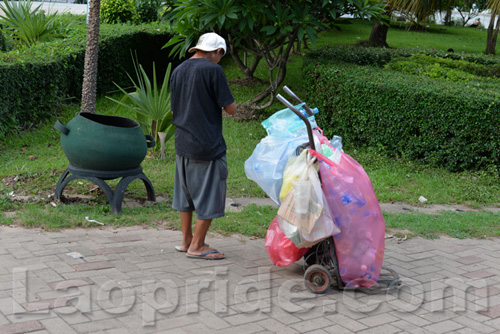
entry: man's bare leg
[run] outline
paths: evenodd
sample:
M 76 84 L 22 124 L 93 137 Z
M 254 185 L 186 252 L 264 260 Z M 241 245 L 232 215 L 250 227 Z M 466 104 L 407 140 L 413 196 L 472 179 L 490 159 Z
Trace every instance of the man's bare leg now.
M 193 216 L 192 212 L 180 212 L 181 223 L 182 227 L 183 238 L 181 246 L 181 248 L 183 251 L 188 249 L 190 246 L 193 238 L 192 225 L 192 216 Z
M 209 252 L 214 250 L 208 246 L 205 242 L 206 235 L 210 226 L 212 219 L 207 219 L 205 220 L 201 219 L 197 219 L 196 222 L 194 234 L 192 235 L 192 239 L 190 245 L 188 249 L 188 255 L 198 255 Z M 212 253 L 207 255 L 204 257 L 211 258 L 223 258 L 225 254 L 221 253 Z M 184 230 L 184 224 L 183 227 Z

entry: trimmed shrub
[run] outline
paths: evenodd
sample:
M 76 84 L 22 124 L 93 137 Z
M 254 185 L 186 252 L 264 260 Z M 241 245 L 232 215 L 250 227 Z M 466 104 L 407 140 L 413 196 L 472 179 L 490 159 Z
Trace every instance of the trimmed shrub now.
M 318 122 L 328 136 L 335 134 L 342 136 L 346 142 L 361 146 L 376 147 L 390 155 L 417 159 L 431 164 L 443 166 L 452 171 L 484 168 L 492 164 L 499 165 L 500 156 L 500 92 L 498 85 L 480 88 L 473 82 L 461 83 L 439 80 L 387 70 L 380 68 L 332 61 L 330 48 L 325 54 L 324 61 L 319 61 L 319 51 L 314 51 L 316 56 L 306 59 L 304 73 L 305 82 L 308 92 L 309 104 L 319 108 Z M 377 64 L 385 63 L 391 51 L 378 53 L 372 49 L 367 49 L 368 59 Z M 356 56 L 351 58 L 367 63 Z
M 4 52 L 7 51 L 7 46 L 6 39 L 1 30 L 0 31 L 0 52 Z M 1 25 L 0 27 L 1 29 Z
M 478 80 L 476 76 L 490 78 L 500 78 L 500 65 L 496 64 L 490 65 L 486 65 L 461 59 L 457 60 L 422 54 L 418 54 L 408 57 L 396 57 L 387 63 L 384 67 L 392 70 L 396 70 L 404 73 L 422 75 L 434 78 L 441 78 L 453 81 L 457 81 Z
M 154 22 L 158 20 L 158 12 L 159 4 L 154 0 L 139 0 L 137 1 L 136 2 L 136 8 L 138 20 L 139 23 L 147 23 Z
M 134 23 L 137 21 L 137 14 L 135 6 L 133 0 L 104 0 L 101 2 L 100 15 L 101 19 L 103 23 L 115 24 L 116 23 L 125 23 L 129 22 Z
M 343 46 L 328 47 L 312 50 L 306 55 L 309 62 L 319 60 L 329 62 L 336 62 L 340 61 L 355 64 L 382 67 L 395 58 L 409 57 L 420 54 L 426 55 L 438 58 L 457 60 L 461 60 L 476 64 L 489 65 L 500 65 L 500 58 L 490 55 L 451 53 L 439 50 L 414 48 L 391 49 L 387 48 L 368 48 L 355 45 L 341 45 Z
M 29 48 L 0 54 L 0 136 L 17 128 L 36 123 L 56 114 L 60 103 L 81 97 L 86 39 L 86 27 L 76 27 L 70 37 L 49 43 L 42 43 Z M 152 63 L 155 62 L 158 73 L 164 73 L 169 62 L 177 65 L 180 60 L 168 58 L 169 49 L 162 50 L 162 46 L 171 38 L 170 33 L 156 25 L 146 26 L 102 25 L 100 35 L 97 92 L 100 96 L 111 90 L 116 90 L 115 82 L 124 87 L 128 87 L 129 81 L 126 73 L 135 74 L 131 55 L 131 51 L 136 51 L 139 61 L 149 73 L 152 69 Z

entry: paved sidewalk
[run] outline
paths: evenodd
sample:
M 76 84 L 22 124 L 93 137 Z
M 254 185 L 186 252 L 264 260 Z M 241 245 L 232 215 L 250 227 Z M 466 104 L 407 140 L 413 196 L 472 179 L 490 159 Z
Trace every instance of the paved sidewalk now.
M 15 227 L 0 227 L 0 334 L 13 333 L 57 334 L 92 333 L 122 334 L 129 333 L 343 333 L 500 333 L 500 243 L 496 240 L 459 240 L 444 238 L 432 241 L 418 238 L 400 242 L 395 238 L 387 240 L 384 265 L 397 271 L 405 284 L 391 294 L 368 295 L 331 289 L 325 295 L 314 295 L 304 291 L 302 261 L 286 268 L 273 267 L 264 249 L 264 240 L 238 236 L 226 237 L 212 235 L 207 242 L 226 253 L 227 258 L 220 261 L 189 259 L 173 249 L 181 241 L 181 232 L 139 227 L 76 229 L 53 232 Z M 68 255 L 72 251 L 85 256 L 76 259 Z

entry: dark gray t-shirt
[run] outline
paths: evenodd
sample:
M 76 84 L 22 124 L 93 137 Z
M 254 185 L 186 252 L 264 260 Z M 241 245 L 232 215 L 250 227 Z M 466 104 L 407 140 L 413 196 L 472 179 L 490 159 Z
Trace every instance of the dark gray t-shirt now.
M 229 105 L 235 101 L 229 87 L 225 74 L 220 66 L 203 58 L 187 59 L 173 71 L 170 79 L 171 99 L 171 107 L 173 111 L 173 124 L 177 127 L 175 133 L 175 147 L 177 155 L 192 159 L 209 161 L 218 159 L 226 153 L 226 145 L 222 133 L 222 108 Z

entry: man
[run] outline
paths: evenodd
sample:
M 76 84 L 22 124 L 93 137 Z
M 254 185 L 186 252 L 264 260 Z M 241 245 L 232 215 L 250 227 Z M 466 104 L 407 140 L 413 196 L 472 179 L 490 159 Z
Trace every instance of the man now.
M 176 163 L 173 208 L 180 212 L 183 236 L 182 245 L 174 247 L 181 252 L 186 252 L 187 257 L 211 260 L 224 259 L 224 254 L 208 246 L 204 241 L 212 219 L 224 216 L 227 177 L 226 146 L 222 133 L 222 110 L 231 115 L 235 113 L 237 106 L 222 68 L 218 64 L 226 50 L 225 39 L 214 33 L 206 33 L 199 38 L 197 45 L 188 50 L 193 56 L 174 69 L 170 79 L 171 95 L 171 105 L 173 113 L 173 123 L 176 127 L 175 136 Z M 193 210 L 197 216 L 194 233 L 192 229 L 192 220 Z

